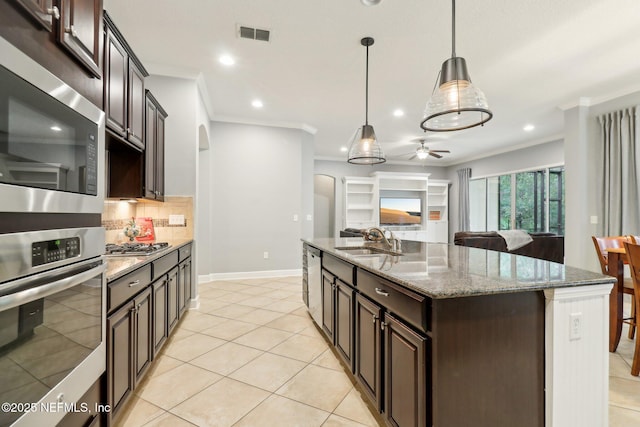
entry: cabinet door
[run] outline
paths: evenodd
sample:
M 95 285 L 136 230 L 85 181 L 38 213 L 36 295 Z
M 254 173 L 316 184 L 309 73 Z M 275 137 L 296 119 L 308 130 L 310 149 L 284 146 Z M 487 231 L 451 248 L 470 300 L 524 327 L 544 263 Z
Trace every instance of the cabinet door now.
M 104 109 L 106 116 L 106 124 L 108 128 L 118 135 L 126 138 L 127 114 L 127 78 L 128 56 L 126 51 L 109 28 L 107 28 L 105 39 L 105 59 L 104 67 L 105 73 L 104 96 Z
M 152 327 L 153 321 L 152 298 L 152 287 L 146 287 L 148 288 L 135 298 L 133 302 L 135 308 L 134 312 L 135 317 L 134 326 L 134 356 L 133 361 L 135 370 L 134 372 L 135 378 L 134 382 L 136 386 L 151 363 L 153 351 L 152 350 L 152 342 L 153 334 Z
M 353 350 L 354 346 L 353 341 L 353 329 L 354 317 L 353 308 L 354 292 L 352 288 L 338 279 L 336 279 L 335 292 L 335 306 L 334 310 L 335 314 L 335 345 L 338 352 L 353 373 Z
M 177 297 L 178 299 L 178 303 L 179 317 L 182 315 L 185 309 L 186 300 L 185 289 L 186 284 L 185 277 L 185 264 L 180 262 L 179 266 L 178 279 L 178 293 Z
M 131 361 L 133 350 L 133 312 L 134 308 L 133 304 L 127 304 L 107 318 L 107 404 L 113 409 L 106 415 L 110 418 L 116 415 L 134 388 L 134 378 Z
M 385 405 L 384 409 L 386 421 L 392 426 L 405 427 L 414 427 L 430 425 L 427 421 L 427 371 L 426 367 L 427 347 L 427 339 L 417 334 L 404 324 L 386 313 L 384 317 L 385 339 Z
M 178 316 L 178 269 L 177 267 L 168 272 L 167 305 L 167 318 L 168 328 L 169 334 L 177 324 Z
M 59 10 L 57 6 L 53 7 L 53 0 L 17 0 L 16 3 L 29 13 L 32 17 L 36 19 L 40 25 L 50 32 L 52 31 L 53 19 L 59 19 Z
M 190 257 L 183 261 L 180 265 L 180 274 L 181 288 L 183 296 L 183 300 L 182 304 L 181 309 L 184 310 L 189 307 L 189 302 L 191 298 L 191 259 Z
M 100 41 L 102 34 L 102 0 L 60 0 L 60 24 L 58 30 L 58 37 L 59 43 L 67 49 L 69 53 L 81 62 L 92 75 L 98 78 L 102 76 L 100 69 Z
M 127 139 L 132 143 L 141 148 L 145 148 L 144 136 L 145 128 L 145 99 L 144 76 L 131 58 L 128 59 L 128 102 L 127 109 L 128 113 L 127 122 Z
M 153 289 L 153 339 L 154 355 L 156 355 L 166 340 L 168 328 L 167 319 L 167 291 L 168 277 L 165 275 L 158 280 L 152 285 Z
M 144 196 L 145 198 L 156 199 L 156 146 L 157 108 L 153 102 L 147 98 L 146 101 L 146 121 L 145 150 L 145 173 Z
M 156 200 L 164 201 L 165 179 L 165 123 L 166 117 L 159 110 L 158 112 L 156 130 L 156 160 L 155 164 L 156 172 L 155 182 L 156 196 Z
M 322 302 L 322 329 L 332 342 L 334 342 L 334 323 L 335 325 L 334 316 L 334 285 L 335 277 L 324 270 L 322 274 L 321 298 Z
M 382 407 L 382 399 L 383 395 L 381 387 L 382 371 L 381 359 L 382 355 L 382 349 L 381 342 L 382 338 L 381 327 L 382 308 L 368 299 L 357 293 L 355 301 L 355 375 L 364 390 L 375 407 L 380 411 Z

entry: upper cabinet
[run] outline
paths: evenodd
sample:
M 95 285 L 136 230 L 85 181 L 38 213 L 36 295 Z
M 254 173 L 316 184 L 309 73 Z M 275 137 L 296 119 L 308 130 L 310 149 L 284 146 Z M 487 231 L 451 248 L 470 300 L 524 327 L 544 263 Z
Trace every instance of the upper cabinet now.
M 165 121 L 167 114 L 152 94 L 147 90 L 146 99 L 146 129 L 145 172 L 144 197 L 153 200 L 164 201 L 164 150 L 165 128 Z
M 100 44 L 102 36 L 102 0 L 59 0 L 59 10 L 60 18 L 58 28 L 58 42 L 87 69 L 94 77 L 101 78 L 100 59 Z M 40 0 L 46 2 L 48 0 Z
M 53 29 L 53 19 L 60 19 L 60 12 L 58 6 L 53 6 L 53 0 L 16 0 L 16 3 L 20 6 L 45 28 L 46 30 L 51 32 Z
M 104 67 L 105 80 L 104 91 L 104 108 L 107 128 L 114 134 L 141 150 L 145 148 L 144 138 L 145 124 L 145 95 L 144 78 L 149 75 L 107 13 L 105 11 L 105 44 Z

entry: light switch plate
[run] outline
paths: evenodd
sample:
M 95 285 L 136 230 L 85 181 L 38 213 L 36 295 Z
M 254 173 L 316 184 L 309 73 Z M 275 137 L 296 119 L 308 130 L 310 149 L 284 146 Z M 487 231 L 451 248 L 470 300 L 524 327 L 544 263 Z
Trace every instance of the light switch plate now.
M 185 222 L 184 215 L 169 215 L 169 225 L 184 225 Z

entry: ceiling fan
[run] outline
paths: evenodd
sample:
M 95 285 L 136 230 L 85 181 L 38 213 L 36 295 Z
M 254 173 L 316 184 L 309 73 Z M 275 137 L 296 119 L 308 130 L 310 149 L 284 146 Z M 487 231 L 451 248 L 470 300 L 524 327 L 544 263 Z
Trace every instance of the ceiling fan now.
M 426 140 L 425 138 L 418 138 L 411 141 L 419 142 L 420 146 L 414 152 L 406 153 L 405 155 L 414 153 L 408 160 L 412 160 L 416 158 L 423 160 L 430 156 L 434 157 L 439 159 L 443 157 L 440 153 L 450 153 L 450 150 L 432 150 L 425 146 Z

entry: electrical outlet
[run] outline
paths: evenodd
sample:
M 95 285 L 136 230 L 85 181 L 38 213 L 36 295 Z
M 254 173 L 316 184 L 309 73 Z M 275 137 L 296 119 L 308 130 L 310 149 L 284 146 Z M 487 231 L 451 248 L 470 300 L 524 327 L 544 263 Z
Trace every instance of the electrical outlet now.
M 590 216 L 590 224 L 598 224 L 598 216 Z
M 263 254 L 263 258 L 265 259 L 269 259 L 269 252 L 265 251 Z
M 184 215 L 169 215 L 169 225 L 184 225 L 185 218 Z
M 311 214 L 307 214 L 306 216 L 306 220 L 308 221 L 312 221 L 312 216 Z
M 569 339 L 572 340 L 578 340 L 582 338 L 582 313 L 580 312 L 578 313 L 571 313 L 569 317 L 570 328 Z
M 295 214 L 293 216 L 293 221 L 296 222 L 298 221 L 298 216 L 299 215 Z

